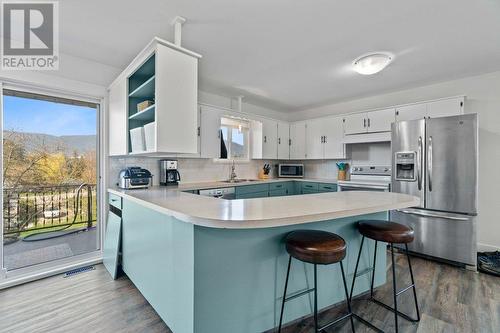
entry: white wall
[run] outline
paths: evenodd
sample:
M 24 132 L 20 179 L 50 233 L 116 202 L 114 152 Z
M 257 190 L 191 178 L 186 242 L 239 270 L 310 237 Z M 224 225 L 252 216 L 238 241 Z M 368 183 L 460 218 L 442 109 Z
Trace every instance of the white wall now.
M 337 114 L 407 103 L 458 95 L 466 95 L 465 112 L 470 113 L 477 113 L 479 117 L 479 206 L 478 241 L 480 249 L 487 250 L 500 249 L 500 218 L 498 212 L 500 205 L 500 196 L 498 192 L 500 185 L 500 173 L 498 169 L 500 162 L 500 71 L 492 73 L 429 85 L 416 88 L 359 99 L 298 112 L 291 114 L 290 120 L 300 120 L 318 117 L 325 115 Z

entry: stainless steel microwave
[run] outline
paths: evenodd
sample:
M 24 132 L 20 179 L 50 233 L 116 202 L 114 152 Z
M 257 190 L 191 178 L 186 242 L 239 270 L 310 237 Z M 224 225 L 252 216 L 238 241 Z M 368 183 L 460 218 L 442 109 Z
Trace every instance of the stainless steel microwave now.
M 278 167 L 278 176 L 282 178 L 300 178 L 304 177 L 304 165 L 302 164 L 279 164 Z

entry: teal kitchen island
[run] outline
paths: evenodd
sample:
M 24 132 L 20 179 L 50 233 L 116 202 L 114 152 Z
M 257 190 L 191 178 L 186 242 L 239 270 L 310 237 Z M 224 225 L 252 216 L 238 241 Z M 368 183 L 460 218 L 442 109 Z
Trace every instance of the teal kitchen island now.
M 147 190 L 109 190 L 110 204 L 119 205 L 122 211 L 121 234 L 122 269 L 174 333 L 236 333 L 264 332 L 277 326 L 288 258 L 283 241 L 288 232 L 299 229 L 314 229 L 335 232 L 347 241 L 347 255 L 343 262 L 350 283 L 361 239 L 355 224 L 359 219 L 374 219 L 387 220 L 389 210 L 418 206 L 418 198 L 401 194 L 381 192 L 336 192 L 289 196 L 231 200 L 224 200 L 182 192 L 190 188 L 174 189 L 155 187 Z M 338 265 L 318 266 L 318 308 L 323 309 L 344 301 L 345 297 Z M 312 288 L 312 265 L 293 260 L 289 285 L 289 294 Z M 312 314 L 312 296 L 305 295 L 287 303 L 284 323 Z M 386 256 L 380 256 L 375 273 L 376 287 L 386 282 Z M 368 241 L 359 265 L 361 271 L 373 261 L 374 242 Z M 357 279 L 355 295 L 369 290 L 370 273 Z M 379 242 L 379 251 L 387 245 Z

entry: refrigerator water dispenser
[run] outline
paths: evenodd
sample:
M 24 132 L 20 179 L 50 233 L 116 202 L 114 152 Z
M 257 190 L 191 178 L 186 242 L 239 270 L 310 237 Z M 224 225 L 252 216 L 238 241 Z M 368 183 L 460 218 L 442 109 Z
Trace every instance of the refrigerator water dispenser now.
M 417 177 L 417 167 L 416 162 L 417 152 L 397 152 L 395 155 L 395 179 L 399 181 L 416 181 Z

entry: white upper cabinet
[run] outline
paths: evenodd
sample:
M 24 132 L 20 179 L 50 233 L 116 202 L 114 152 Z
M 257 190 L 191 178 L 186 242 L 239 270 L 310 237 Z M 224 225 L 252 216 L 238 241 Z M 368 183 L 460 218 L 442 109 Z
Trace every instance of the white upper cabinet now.
M 391 131 L 391 125 L 395 120 L 395 111 L 394 107 L 389 109 L 386 109 L 368 112 L 367 115 L 367 133 L 387 132 Z
M 396 108 L 396 120 L 399 121 L 415 120 L 419 119 L 423 119 L 428 116 L 427 115 L 427 103 L 423 103 L 421 104 L 417 104 L 402 106 Z
M 202 105 L 204 106 L 200 106 L 200 156 L 203 158 L 220 158 L 220 133 L 222 110 L 212 107 Z
M 264 159 L 276 159 L 278 156 L 278 125 L 277 121 L 266 119 L 262 119 L 263 128 L 262 126 L 263 132 L 263 136 L 262 157 Z
M 323 119 L 314 119 L 306 122 L 306 155 L 307 159 L 322 159 L 324 155 L 323 138 Z
M 432 118 L 459 115 L 464 113 L 464 107 L 465 97 L 458 97 L 456 98 L 446 99 L 434 101 L 428 103 L 428 117 Z
M 290 159 L 304 159 L 307 157 L 306 154 L 306 122 L 295 122 L 290 124 Z
M 391 131 L 391 125 L 395 120 L 395 111 L 394 107 L 389 109 L 385 109 L 367 112 L 351 114 L 344 116 L 344 127 L 345 135 L 361 134 L 368 133 L 388 132 Z
M 198 153 L 198 113 L 197 109 L 198 89 L 198 58 L 183 53 L 166 46 L 158 44 L 156 50 L 156 71 L 155 75 L 156 85 L 155 93 L 157 138 L 157 142 L 156 151 L 160 152 L 179 153 Z
M 399 121 L 414 120 L 426 118 L 433 118 L 450 116 L 464 114 L 464 108 L 465 96 L 460 96 L 456 97 L 421 103 L 403 106 L 396 108 L 396 120 Z
M 310 121 L 307 121 L 306 134 L 306 153 L 307 159 L 340 159 L 345 157 L 343 138 L 343 119 L 339 117 L 330 117 L 324 118 L 314 119 Z
M 324 154 L 323 158 L 328 159 L 338 159 L 345 158 L 345 146 L 343 140 L 343 119 L 340 117 L 333 117 L 331 118 L 325 118 L 323 123 L 324 143 L 323 142 L 324 150 Z
M 197 105 L 198 91 L 198 59 L 202 56 L 158 38 L 154 38 L 147 46 L 120 75 L 110 87 L 109 92 L 109 155 L 116 155 L 152 153 L 199 154 L 198 121 L 198 109 Z M 146 107 L 138 107 L 146 102 Z
M 278 122 L 274 120 L 266 119 L 261 119 L 259 120 L 253 120 L 250 122 L 251 134 L 250 138 L 251 146 L 251 155 L 253 159 L 278 159 Z
M 344 130 L 346 135 L 359 134 L 368 132 L 367 131 L 367 118 L 366 113 L 355 113 L 357 114 L 352 114 L 344 116 Z
M 108 139 L 109 147 L 108 151 L 110 156 L 126 155 L 128 151 L 127 146 L 127 81 L 125 77 L 116 81 L 109 89 L 108 108 L 108 116 L 109 114 L 108 123 Z
M 277 125 L 278 147 L 277 156 L 278 154 L 278 159 L 281 159 L 286 160 L 290 159 L 290 127 L 289 123 L 282 122 L 278 122 Z

